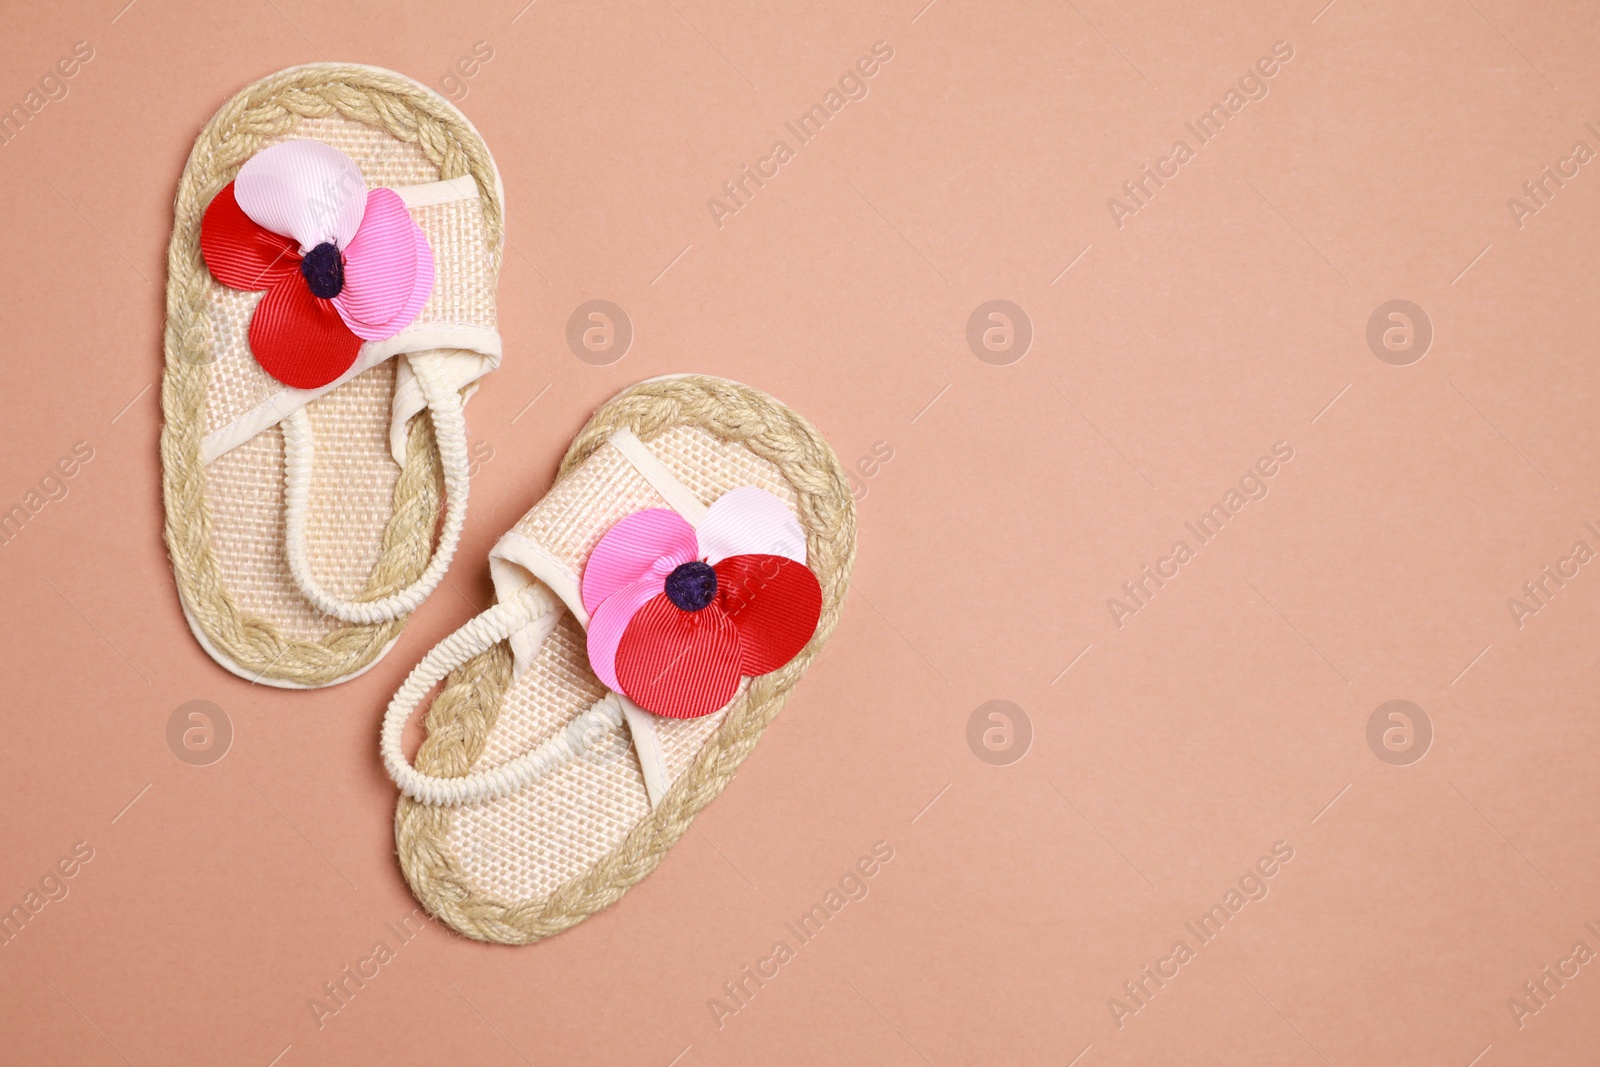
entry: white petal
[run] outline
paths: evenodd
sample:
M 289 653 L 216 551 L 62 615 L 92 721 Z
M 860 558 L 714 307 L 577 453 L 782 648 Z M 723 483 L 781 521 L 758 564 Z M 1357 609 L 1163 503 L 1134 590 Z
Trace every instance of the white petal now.
M 244 214 L 269 231 L 298 240 L 303 254 L 328 241 L 343 250 L 354 236 L 363 218 L 368 185 L 354 161 L 336 148 L 315 140 L 292 140 L 275 145 L 256 154 L 242 166 L 235 180 L 235 197 Z
M 711 504 L 696 530 L 701 554 L 712 564 L 730 556 L 746 554 L 765 554 L 781 556 L 803 564 L 806 560 L 806 542 L 804 532 L 797 517 L 778 497 L 759 488 L 741 487 L 730 491 Z

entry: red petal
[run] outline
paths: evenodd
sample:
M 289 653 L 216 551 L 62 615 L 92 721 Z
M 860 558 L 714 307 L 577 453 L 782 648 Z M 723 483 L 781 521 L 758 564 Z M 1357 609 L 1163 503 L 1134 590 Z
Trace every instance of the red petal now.
M 331 383 L 354 363 L 363 341 L 350 331 L 331 302 L 315 297 L 297 271 L 294 278 L 287 278 L 270 288 L 257 306 L 249 328 L 250 347 L 258 363 L 277 380 L 293 388 L 310 389 Z
M 717 603 L 738 629 L 742 646 L 741 674 L 755 676 L 777 670 L 794 658 L 808 643 L 819 621 L 822 597 L 818 580 L 805 565 L 779 555 L 749 554 L 724 558 L 715 565 L 718 581 Z
M 616 674 L 625 694 L 646 710 L 670 718 L 694 718 L 715 712 L 727 704 L 737 690 L 741 675 L 738 630 L 715 604 L 693 613 L 680 610 L 663 593 L 646 602 L 632 617 L 618 645 L 615 661 Z
M 212 274 L 219 282 L 232 288 L 248 291 L 268 289 L 291 274 L 298 274 L 301 256 L 294 241 L 265 229 L 246 216 L 236 201 L 233 183 L 229 182 L 217 195 L 208 207 L 202 221 L 200 244 L 202 256 Z

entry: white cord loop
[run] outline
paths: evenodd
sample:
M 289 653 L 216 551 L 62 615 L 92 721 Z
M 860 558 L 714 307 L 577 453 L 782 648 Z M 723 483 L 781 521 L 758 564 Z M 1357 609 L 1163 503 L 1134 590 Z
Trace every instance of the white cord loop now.
M 386 709 L 381 738 L 381 753 L 386 768 L 405 796 L 425 804 L 453 807 L 488 802 L 510 796 L 581 756 L 587 750 L 600 748 L 612 731 L 620 729 L 625 718 L 619 695 L 608 693 L 543 745 L 497 767 L 457 778 L 436 777 L 419 773 L 405 757 L 401 744 L 404 727 L 419 702 L 452 670 L 530 624 L 544 622 L 545 637 L 560 617 L 561 607 L 540 585 L 524 589 L 515 599 L 492 606 L 434 647 L 411 673 Z
M 286 491 L 286 553 L 291 574 L 304 596 L 320 611 L 350 623 L 369 625 L 381 624 L 411 613 L 427 598 L 443 578 L 458 545 L 465 518 L 468 494 L 468 450 L 461 394 L 440 380 L 432 357 L 415 356 L 410 364 L 430 411 L 443 470 L 446 498 L 445 516 L 437 547 L 423 573 L 409 586 L 393 594 L 370 601 L 350 601 L 328 593 L 312 574 L 306 554 L 306 531 L 315 447 L 310 420 L 303 407 L 283 418 Z

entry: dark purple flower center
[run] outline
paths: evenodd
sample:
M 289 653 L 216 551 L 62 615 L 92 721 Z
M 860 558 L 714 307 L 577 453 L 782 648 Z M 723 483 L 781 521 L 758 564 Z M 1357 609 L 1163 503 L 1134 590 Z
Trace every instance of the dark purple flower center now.
M 697 612 L 709 605 L 715 599 L 718 586 L 716 572 L 708 563 L 696 560 L 679 565 L 665 579 L 665 593 L 672 603 L 685 612 Z
M 329 242 L 323 242 L 304 255 L 301 262 L 301 271 L 313 295 L 323 299 L 332 299 L 341 293 L 344 283 L 344 267 L 341 254 L 336 246 Z

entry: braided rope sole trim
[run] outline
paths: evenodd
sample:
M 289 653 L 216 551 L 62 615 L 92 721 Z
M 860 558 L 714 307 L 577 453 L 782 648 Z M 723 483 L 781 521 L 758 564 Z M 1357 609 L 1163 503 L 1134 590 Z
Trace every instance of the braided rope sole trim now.
M 620 899 L 627 890 L 651 872 L 746 758 L 838 623 L 856 553 L 856 518 L 853 497 L 833 450 L 813 427 L 795 412 L 757 390 L 718 378 L 689 376 L 639 383 L 601 407 L 570 447 L 557 480 L 579 467 L 617 429 L 625 426 L 646 442 L 672 426 L 697 424 L 724 440 L 737 441 L 776 465 L 798 491 L 800 518 L 807 531 L 808 562 L 823 588 L 823 608 L 815 635 L 802 652 L 782 670 L 754 679 L 656 810 L 640 821 L 616 849 L 545 897 L 521 902 L 503 900 L 477 889 L 447 843 L 453 809 L 400 798 L 396 814 L 396 848 L 402 870 L 415 895 L 429 912 L 469 938 L 508 944 L 529 944 L 563 931 Z M 463 776 L 481 754 L 511 680 L 512 655 L 503 642 L 457 669 L 448 679 L 426 716 L 427 735 L 414 763 L 424 774 Z
M 403 629 L 406 617 L 379 624 L 342 626 L 314 642 L 287 638 L 268 620 L 244 615 L 223 581 L 213 547 L 213 523 L 200 451 L 204 408 L 213 347 L 206 302 L 211 280 L 198 248 L 200 224 L 206 206 L 266 138 L 291 130 L 303 118 L 335 114 L 382 129 L 401 141 L 416 143 L 445 179 L 471 174 L 479 185 L 495 274 L 499 273 L 504 213 L 493 160 L 479 136 L 456 110 L 427 89 L 399 75 L 371 67 L 321 62 L 283 71 L 243 88 L 216 113 L 196 140 L 179 185 L 169 252 L 162 402 L 164 419 L 160 442 L 166 520 L 164 533 L 182 603 L 215 649 L 258 677 L 316 686 L 347 678 L 374 661 Z M 383 534 L 380 555 L 360 600 L 378 599 L 409 585 L 426 568 L 442 501 L 442 465 L 430 417 L 412 420 L 405 465 L 393 491 L 394 510 Z

